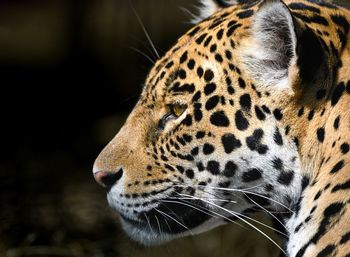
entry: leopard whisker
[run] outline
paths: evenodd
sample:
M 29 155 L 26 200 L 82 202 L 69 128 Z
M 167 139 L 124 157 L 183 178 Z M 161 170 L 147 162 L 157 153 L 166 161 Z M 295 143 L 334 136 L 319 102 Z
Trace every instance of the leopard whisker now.
M 157 216 L 158 215 L 154 215 L 155 218 L 158 226 L 159 234 L 162 235 L 162 231 L 159 220 Z
M 286 252 L 279 246 L 277 242 L 276 242 L 270 237 L 265 233 L 257 227 L 244 219 L 237 214 L 236 212 L 232 211 L 229 210 L 221 206 L 216 204 L 209 201 L 203 200 L 199 198 L 195 197 L 192 198 L 195 199 L 200 200 L 207 203 L 208 204 L 213 205 L 213 206 L 222 210 L 234 216 L 238 219 L 240 220 L 257 231 L 267 238 L 270 241 L 277 247 L 286 255 Z
M 154 232 L 150 222 L 149 218 L 146 213 L 144 213 L 144 217 L 145 217 L 149 227 L 152 233 L 153 235 L 154 233 Z
M 194 235 L 192 231 L 185 225 L 179 221 L 175 218 L 166 213 L 161 211 L 156 208 L 154 209 L 161 214 L 162 214 L 166 217 L 167 217 L 175 222 L 179 225 L 181 226 L 191 233 L 191 235 Z
M 261 205 L 259 204 L 248 196 L 249 195 L 244 194 L 246 197 L 256 205 L 267 213 L 279 223 L 286 231 L 288 230 L 284 223 L 268 210 Z
M 288 236 L 287 234 L 268 225 L 255 219 L 241 213 L 231 210 L 231 211 L 235 213 L 235 214 L 252 221 L 260 225 L 270 229 L 271 230 L 282 235 L 287 236 Z M 234 223 L 239 225 L 242 226 L 238 223 L 234 222 Z M 191 195 L 190 197 L 192 197 L 191 199 L 194 199 Z M 228 220 L 232 221 L 232 220 L 228 218 Z
M 196 188 L 205 188 L 212 189 L 220 191 L 235 192 L 239 192 L 254 195 L 271 201 L 277 204 L 291 212 L 294 213 L 294 211 L 284 204 L 276 200 L 270 198 L 261 194 L 260 194 L 242 189 L 226 188 L 217 187 L 211 186 L 197 185 Z M 186 187 L 190 185 L 182 184 L 177 184 L 177 186 L 178 186 Z
M 142 55 L 143 56 L 153 64 L 155 64 L 155 62 L 150 56 L 138 49 L 134 47 L 129 47 L 129 48 Z
M 160 59 L 160 55 L 159 55 L 157 50 L 152 40 L 143 23 L 140 17 L 134 7 L 131 4 L 131 8 L 134 13 L 135 17 L 136 15 L 137 20 L 141 27 L 149 43 L 157 58 L 158 59 Z

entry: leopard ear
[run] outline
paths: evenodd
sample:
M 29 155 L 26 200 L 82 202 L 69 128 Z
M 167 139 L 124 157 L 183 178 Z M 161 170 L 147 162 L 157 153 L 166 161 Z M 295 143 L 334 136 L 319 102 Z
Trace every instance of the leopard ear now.
M 209 17 L 213 14 L 219 10 L 236 4 L 240 2 L 240 0 L 200 0 L 200 3 L 198 8 L 199 10 L 199 15 L 192 21 L 195 23 L 199 22 Z
M 265 86 L 273 87 L 280 90 L 287 89 L 294 91 L 296 90 L 295 86 L 303 82 L 312 80 L 319 69 L 325 65 L 324 51 L 321 43 L 313 32 L 296 19 L 286 5 L 280 0 L 265 0 L 260 6 L 253 19 L 251 35 L 246 41 L 241 43 L 241 48 L 239 52 L 240 59 L 246 69 L 256 82 Z

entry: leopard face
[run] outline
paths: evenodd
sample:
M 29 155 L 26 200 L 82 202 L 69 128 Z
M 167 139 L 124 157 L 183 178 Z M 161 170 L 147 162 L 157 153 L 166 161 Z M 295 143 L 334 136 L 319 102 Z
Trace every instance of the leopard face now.
M 310 117 L 318 109 L 323 89 L 310 89 L 310 85 L 325 85 L 334 79 L 331 71 L 334 67 L 334 61 L 331 57 L 330 42 L 322 40 L 310 23 L 306 24 L 300 15 L 302 3 L 310 13 L 321 6 L 303 1 L 297 6 L 295 1 L 286 1 L 291 7 L 278 0 L 236 2 L 208 1 L 215 13 L 202 21 L 178 40 L 175 46 L 156 63 L 147 78 L 140 99 L 122 128 L 96 159 L 93 172 L 96 180 L 107 189 L 108 203 L 120 216 L 124 230 L 134 239 L 145 244 L 158 244 L 181 236 L 199 233 L 228 222 L 249 219 L 249 214 L 257 211 L 286 213 L 284 220 L 295 217 L 303 193 L 313 176 L 311 171 L 317 161 L 310 161 L 310 150 L 319 138 L 307 139 L 309 127 L 302 118 L 307 110 Z M 311 105 L 315 106 L 311 113 Z

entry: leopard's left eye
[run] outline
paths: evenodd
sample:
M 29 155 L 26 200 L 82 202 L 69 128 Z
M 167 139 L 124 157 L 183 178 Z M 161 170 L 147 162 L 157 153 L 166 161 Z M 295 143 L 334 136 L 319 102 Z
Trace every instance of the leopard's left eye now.
M 178 118 L 186 111 L 187 107 L 187 105 L 177 104 L 169 104 L 168 106 L 167 104 L 168 111 L 162 118 L 159 122 L 158 125 L 158 129 L 163 130 L 165 127 L 167 122 Z
M 169 104 L 169 109 L 170 113 L 176 117 L 177 118 L 181 116 L 186 110 L 187 109 L 187 105 L 179 104 L 171 104 L 170 106 Z

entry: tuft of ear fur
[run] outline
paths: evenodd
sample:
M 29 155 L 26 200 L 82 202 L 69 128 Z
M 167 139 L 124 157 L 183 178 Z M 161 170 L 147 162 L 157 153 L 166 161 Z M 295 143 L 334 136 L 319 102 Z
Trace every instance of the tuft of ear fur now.
M 265 0 L 257 12 L 253 21 L 252 28 L 252 36 L 242 48 L 241 54 L 241 60 L 246 67 L 251 76 L 264 85 L 276 87 L 280 89 L 285 89 L 290 87 L 289 78 L 289 67 L 296 62 L 296 55 L 297 37 L 293 18 L 289 10 L 283 2 L 279 0 Z
M 199 11 L 199 15 L 191 21 L 194 23 L 196 23 L 201 21 L 209 17 L 220 9 L 228 7 L 236 4 L 239 3 L 239 0 L 200 0 L 200 6 L 198 7 Z

